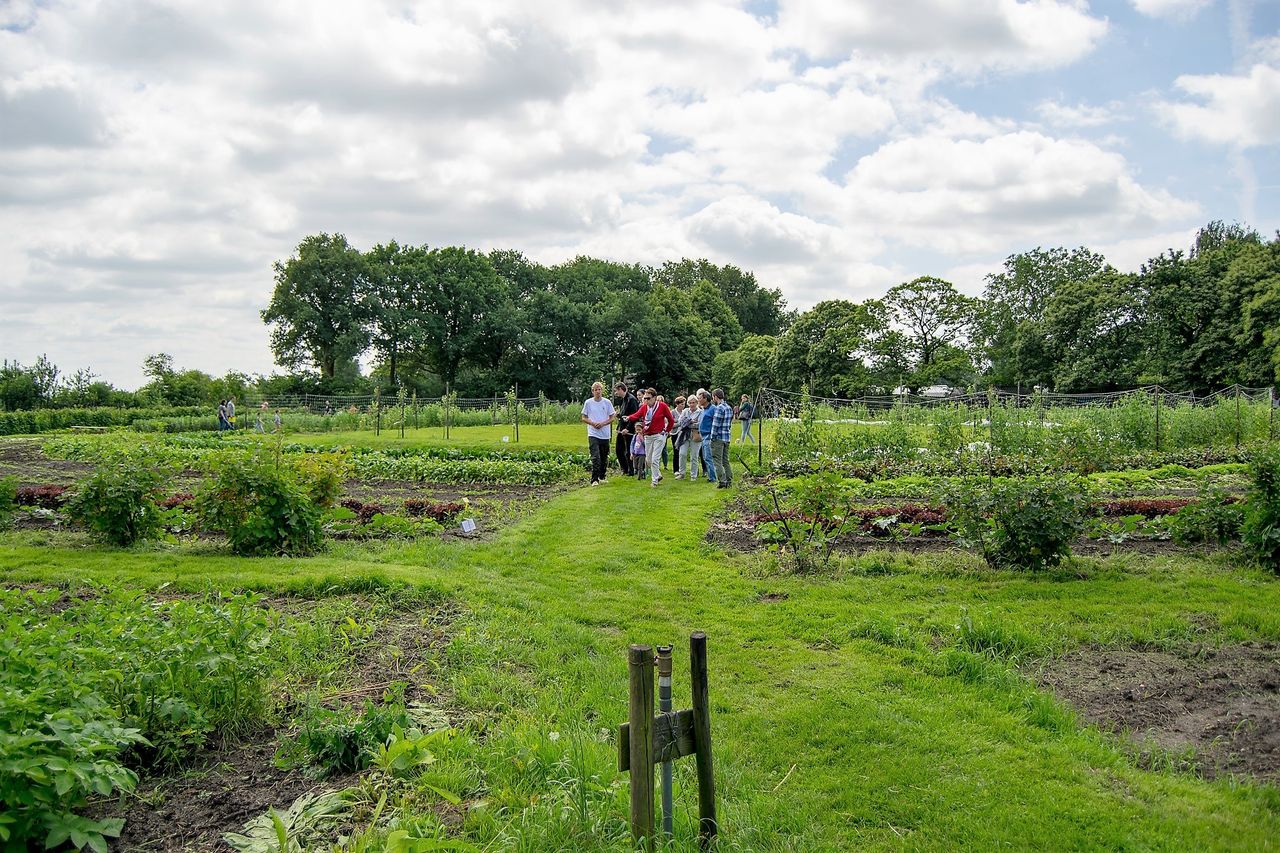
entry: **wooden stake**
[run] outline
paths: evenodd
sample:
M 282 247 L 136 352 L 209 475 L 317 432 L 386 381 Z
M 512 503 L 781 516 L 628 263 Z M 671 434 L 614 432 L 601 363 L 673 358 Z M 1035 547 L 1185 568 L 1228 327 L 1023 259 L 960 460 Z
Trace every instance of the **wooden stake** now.
M 693 716 L 694 720 L 695 750 L 698 784 L 699 808 L 699 842 L 704 848 L 713 841 L 718 831 L 715 800 L 709 710 L 706 634 L 699 631 L 690 636 L 690 656 Z
M 654 765 L 653 756 L 654 678 L 654 654 L 651 646 L 634 644 L 629 647 L 629 708 L 630 822 L 633 840 L 643 841 L 647 850 L 654 850 Z

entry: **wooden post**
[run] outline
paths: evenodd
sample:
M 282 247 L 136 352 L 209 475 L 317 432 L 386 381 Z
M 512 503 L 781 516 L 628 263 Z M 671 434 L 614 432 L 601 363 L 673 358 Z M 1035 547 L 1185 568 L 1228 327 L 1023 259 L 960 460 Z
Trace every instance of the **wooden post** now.
M 1276 404 L 1276 391 L 1275 386 L 1271 386 L 1268 390 L 1269 396 L 1268 400 L 1269 404 L 1268 441 L 1274 441 L 1275 437 L 1274 431 Z
M 643 838 L 646 849 L 654 850 L 654 773 L 653 750 L 654 686 L 654 655 L 652 646 L 633 644 L 629 648 L 629 702 L 630 822 L 633 839 L 638 842 Z
M 656 652 L 656 661 L 658 677 L 658 689 L 659 711 L 665 720 L 669 720 L 672 709 L 672 645 L 658 645 Z M 660 765 L 661 793 L 661 826 L 663 834 L 670 838 L 673 834 L 673 820 L 672 763 L 670 750 L 664 750 L 669 754 L 654 755 Z
M 762 396 L 763 388 L 756 397 L 757 433 L 758 465 L 763 472 L 763 427 Z
M 1240 447 L 1241 443 L 1241 405 L 1240 401 L 1241 393 L 1241 388 L 1237 382 L 1235 399 L 1236 407 L 1236 431 L 1235 444 L 1237 451 Z
M 449 383 L 446 383 L 446 390 L 444 410 L 444 429 L 446 441 L 449 437 L 450 419 L 450 388 Z
M 1155 451 L 1160 453 L 1161 443 L 1161 388 L 1157 385 L 1155 391 Z
M 520 407 L 520 403 L 518 389 L 518 382 L 514 386 L 515 402 L 514 400 L 515 408 L 514 437 L 515 443 L 519 443 Z
M 714 840 L 718 832 L 716 812 L 709 713 L 708 680 L 706 641 L 705 633 L 698 631 L 690 635 L 690 659 L 696 767 L 697 771 L 699 804 L 699 840 L 701 846 L 706 847 Z

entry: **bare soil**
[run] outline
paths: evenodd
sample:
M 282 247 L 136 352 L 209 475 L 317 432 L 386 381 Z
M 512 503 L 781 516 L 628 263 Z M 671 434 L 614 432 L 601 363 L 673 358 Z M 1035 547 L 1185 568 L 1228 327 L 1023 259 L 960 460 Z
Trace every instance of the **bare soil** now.
M 239 742 L 212 747 L 196 758 L 185 772 L 164 776 L 143 776 L 135 794 L 118 807 L 115 802 L 99 804 L 95 817 L 120 816 L 126 820 L 122 836 L 110 845 L 114 851 L 227 851 L 222 834 L 241 830 L 246 822 L 272 808 L 285 810 L 305 793 L 340 790 L 355 784 L 358 774 L 315 780 L 303 770 L 278 768 L 273 760 L 279 746 L 294 733 L 284 728 L 260 732 Z M 406 682 L 405 701 L 447 706 L 448 700 L 422 682 L 428 677 L 438 677 L 438 664 L 448 641 L 447 628 L 455 614 L 448 607 L 421 611 L 407 611 L 380 623 L 369 645 L 380 653 L 361 657 L 356 668 L 345 674 L 342 688 L 322 700 L 331 707 L 359 707 L 368 699 L 377 700 L 393 682 Z M 263 606 L 303 619 L 316 602 L 295 598 L 269 598 L 262 601 Z
M 17 476 L 19 486 L 36 486 L 49 484 L 68 485 L 82 478 L 93 470 L 90 464 L 82 462 L 50 459 L 43 453 L 40 439 L 24 439 L 6 438 L 0 440 L 0 477 Z
M 1182 654 L 1151 650 L 1084 648 L 1048 662 L 1034 675 L 1041 685 L 1075 707 L 1086 720 L 1108 731 L 1124 733 L 1133 739 L 1146 759 L 1154 760 L 1150 744 L 1176 755 L 1189 747 L 1195 749 L 1195 771 L 1208 778 L 1235 773 L 1274 783 L 1280 782 L 1280 644 L 1247 643 L 1219 648 L 1193 648 Z

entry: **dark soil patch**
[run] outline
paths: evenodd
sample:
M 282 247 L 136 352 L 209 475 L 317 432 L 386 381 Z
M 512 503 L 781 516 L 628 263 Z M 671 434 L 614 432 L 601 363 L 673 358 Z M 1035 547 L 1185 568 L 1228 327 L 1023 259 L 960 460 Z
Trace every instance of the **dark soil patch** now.
M 299 797 L 314 790 L 337 790 L 351 785 L 355 777 L 333 778 L 319 782 L 296 771 L 280 769 L 272 762 L 278 743 L 276 733 L 265 733 L 260 739 L 207 753 L 192 770 L 178 777 L 142 782 L 136 795 L 117 816 L 126 818 L 122 835 L 111 846 L 120 851 L 207 851 L 228 849 L 222 840 L 222 833 L 240 830 L 247 821 L 273 808 L 285 810 Z
M 83 478 L 93 470 L 93 465 L 83 462 L 51 459 L 43 453 L 41 441 L 37 439 L 21 439 L 8 438 L 0 440 L 0 476 L 17 476 L 19 486 L 36 486 L 48 484 L 71 484 Z
M 790 596 L 785 592 L 763 592 L 758 595 L 757 600 L 763 603 L 770 603 L 787 600 Z
M 1186 655 L 1147 650 L 1086 648 L 1048 662 L 1038 674 L 1039 683 L 1078 709 L 1086 720 L 1108 731 L 1127 732 L 1140 746 L 1152 743 L 1175 754 L 1192 746 L 1196 751 L 1197 771 L 1208 778 L 1224 774 L 1245 774 L 1271 782 L 1280 782 L 1280 644 L 1248 643 L 1213 649 L 1203 648 Z
M 246 740 L 208 749 L 194 760 L 189 770 L 178 775 L 148 776 L 144 773 L 137 791 L 119 807 L 114 801 L 101 803 L 92 813 L 94 817 L 123 817 L 126 823 L 121 837 L 111 845 L 113 850 L 178 851 L 228 850 L 221 835 L 242 830 L 244 823 L 272 808 L 285 810 L 301 796 L 310 792 L 339 790 L 356 784 L 358 774 L 315 780 L 303 770 L 278 768 L 273 760 L 280 745 L 295 733 L 287 729 L 261 732 Z M 379 622 L 366 647 L 373 652 L 357 654 L 353 668 L 341 674 L 331 693 L 320 698 L 327 707 L 360 709 L 368 699 L 377 702 L 396 682 L 406 684 L 403 701 L 448 709 L 448 700 L 436 687 L 449 625 L 458 612 L 447 605 L 397 611 Z M 258 604 L 296 619 L 306 619 L 319 602 L 298 597 L 263 597 Z M 65 592 L 57 604 L 68 606 L 91 592 L 76 590 Z M 161 591 L 156 597 L 169 599 L 185 597 L 183 593 Z M 287 712 L 301 697 L 282 697 Z M 350 599 L 358 607 L 368 600 L 356 595 Z

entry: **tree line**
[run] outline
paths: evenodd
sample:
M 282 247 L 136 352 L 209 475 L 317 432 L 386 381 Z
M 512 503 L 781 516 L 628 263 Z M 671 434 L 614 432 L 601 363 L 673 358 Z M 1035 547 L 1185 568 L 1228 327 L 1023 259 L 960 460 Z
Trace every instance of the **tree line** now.
M 1118 272 L 1103 256 L 1084 247 L 1037 249 L 1008 256 L 1001 270 L 988 276 L 981 297 L 966 296 L 942 279 L 926 275 L 893 287 L 881 299 L 824 301 L 804 312 L 789 311 L 779 290 L 763 287 L 748 270 L 688 259 L 652 267 L 580 257 L 563 264 L 544 267 L 511 250 L 484 254 L 458 247 L 433 249 L 386 243 L 362 253 L 337 234 L 306 237 L 293 257 L 275 265 L 275 291 L 262 317 L 271 327 L 272 349 L 280 363 L 296 370 L 314 365 L 326 382 L 351 373 L 357 357 L 371 349 L 376 359 L 374 380 L 435 396 L 446 384 L 465 396 L 485 396 L 517 386 L 525 393 L 565 399 L 581 396 L 591 378 L 625 378 L 672 390 L 711 382 L 745 393 L 767 385 L 847 397 L 932 386 L 1038 388 L 1060 392 L 1106 391 L 1156 382 L 1178 390 L 1209 390 L 1231 384 L 1270 385 L 1280 369 L 1280 235 L 1269 241 L 1245 226 L 1214 221 L 1200 229 L 1188 250 L 1166 250 L 1133 273 Z
M 515 251 L 478 252 L 461 247 L 432 248 L 387 242 L 362 253 L 338 233 L 305 237 L 293 257 L 275 264 L 275 288 L 262 318 L 270 326 L 271 348 L 279 363 L 293 370 L 317 369 L 323 382 L 341 382 L 367 351 L 375 357 L 374 379 L 392 387 L 404 385 L 424 396 L 437 396 L 446 386 L 464 396 L 487 396 L 518 386 L 521 394 L 563 399 L 581 396 L 594 378 L 628 378 L 670 389 L 711 373 L 717 355 L 737 349 L 748 335 L 771 336 L 781 334 L 789 318 L 780 290 L 762 287 L 752 274 L 734 266 L 687 259 L 654 267 L 582 257 L 554 266 L 539 265 Z
M 1121 273 L 1088 248 L 1039 248 L 1008 257 L 1001 271 L 988 276 L 982 297 L 971 299 L 940 278 L 922 277 L 890 289 L 882 299 L 824 301 L 795 318 L 780 336 L 748 336 L 739 348 L 719 355 L 714 373 L 717 383 L 748 390 L 764 385 L 792 389 L 807 385 L 814 394 L 848 397 L 944 384 L 954 387 L 1038 388 L 1061 393 L 1119 390 L 1156 382 L 1174 390 L 1209 391 L 1235 383 L 1256 387 L 1272 385 L 1280 373 L 1280 234 L 1269 241 L 1244 226 L 1214 221 L 1200 229 L 1188 251 L 1169 250 L 1144 263 L 1136 273 Z

